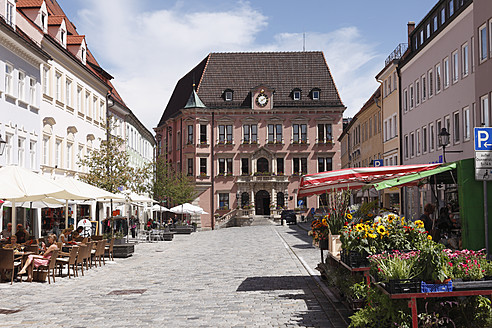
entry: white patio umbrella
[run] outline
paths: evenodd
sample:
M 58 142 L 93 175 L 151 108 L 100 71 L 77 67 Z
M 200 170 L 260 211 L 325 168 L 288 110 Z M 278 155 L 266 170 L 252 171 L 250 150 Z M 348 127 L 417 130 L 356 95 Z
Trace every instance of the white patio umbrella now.
M 126 198 L 123 196 L 117 195 L 107 191 L 84 182 L 73 178 L 59 178 L 54 181 L 66 190 L 73 194 L 74 194 L 73 200 L 82 200 L 93 199 L 102 200 L 100 199 L 109 200 L 117 199 L 119 200 L 123 200 Z M 66 199 L 65 206 L 65 227 L 68 227 L 68 199 Z
M 36 201 L 49 197 L 65 199 L 70 199 L 75 196 L 69 192 L 54 182 L 54 181 L 26 169 L 15 166 L 6 166 L 1 168 L 0 169 L 0 199 L 7 200 L 12 202 L 12 223 L 13 233 L 16 233 L 16 202 Z
M 177 214 L 209 214 L 202 209 L 203 208 L 187 203 L 185 203 L 174 207 L 169 210 L 170 211 Z
M 17 202 L 16 207 L 31 208 L 37 209 L 44 208 L 60 208 L 64 206 L 64 202 L 62 202 L 58 200 L 50 198 L 45 198 L 45 199 L 37 201 L 18 203 Z M 11 207 L 12 203 L 8 201 L 4 203 L 4 206 Z

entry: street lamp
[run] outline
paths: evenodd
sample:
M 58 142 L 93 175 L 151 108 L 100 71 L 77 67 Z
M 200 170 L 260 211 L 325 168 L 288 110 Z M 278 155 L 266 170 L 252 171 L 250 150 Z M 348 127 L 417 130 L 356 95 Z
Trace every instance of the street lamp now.
M 439 147 L 442 147 L 443 151 L 443 163 L 446 163 L 445 154 L 445 150 L 446 146 L 448 146 L 450 142 L 449 139 L 450 135 L 446 128 L 442 128 L 438 135 L 438 139 Z
M 0 156 L 2 156 L 5 149 L 6 143 L 8 143 L 4 140 L 3 139 L 0 134 Z

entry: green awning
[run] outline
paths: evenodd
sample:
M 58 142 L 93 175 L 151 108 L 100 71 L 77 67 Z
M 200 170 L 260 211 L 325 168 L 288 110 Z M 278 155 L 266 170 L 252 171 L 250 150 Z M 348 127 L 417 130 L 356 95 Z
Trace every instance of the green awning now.
M 374 188 L 377 190 L 380 190 L 400 185 L 404 184 L 430 176 L 443 172 L 451 170 L 456 168 L 456 163 L 451 163 L 447 164 L 443 164 L 437 168 L 426 171 L 415 173 L 400 177 L 390 179 L 374 184 Z

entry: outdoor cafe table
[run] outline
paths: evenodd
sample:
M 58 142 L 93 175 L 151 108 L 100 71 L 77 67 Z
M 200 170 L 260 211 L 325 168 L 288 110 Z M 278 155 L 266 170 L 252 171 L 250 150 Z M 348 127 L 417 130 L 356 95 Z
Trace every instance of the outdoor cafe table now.
M 480 295 L 484 296 L 488 295 L 490 297 L 492 294 L 492 289 L 488 290 L 467 290 L 446 292 L 424 293 L 419 293 L 391 294 L 386 291 L 383 287 L 378 284 L 374 284 L 379 288 L 391 299 L 409 299 L 408 305 L 411 310 L 412 316 L 412 328 L 418 328 L 418 318 L 417 303 L 417 299 L 438 298 L 456 297 L 463 296 L 476 296 Z

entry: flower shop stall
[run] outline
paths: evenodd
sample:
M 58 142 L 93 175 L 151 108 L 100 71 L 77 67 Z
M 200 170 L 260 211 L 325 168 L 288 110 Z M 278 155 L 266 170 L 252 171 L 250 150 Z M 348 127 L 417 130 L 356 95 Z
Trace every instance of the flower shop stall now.
M 445 245 L 434 241 L 421 220 L 412 221 L 393 213 L 381 211 L 375 206 L 364 204 L 354 208 L 338 204 L 337 212 L 332 207 L 322 219 L 313 221 L 311 233 L 314 243 L 321 247 L 325 239 L 329 241 L 333 232 L 338 232 L 341 247 L 340 256 L 333 252 L 328 253 L 327 261 L 319 264 L 318 268 L 347 300 L 357 297 L 365 299 L 366 304 L 351 317 L 351 327 L 492 327 L 492 310 L 490 298 L 492 294 L 492 265 L 483 251 L 445 249 Z M 411 167 L 394 167 L 349 169 L 317 174 L 303 178 L 299 192 L 300 197 L 329 192 L 338 194 L 368 186 L 380 188 L 413 183 L 442 172 L 454 169 L 461 164 L 451 163 L 447 164 L 418 165 Z

